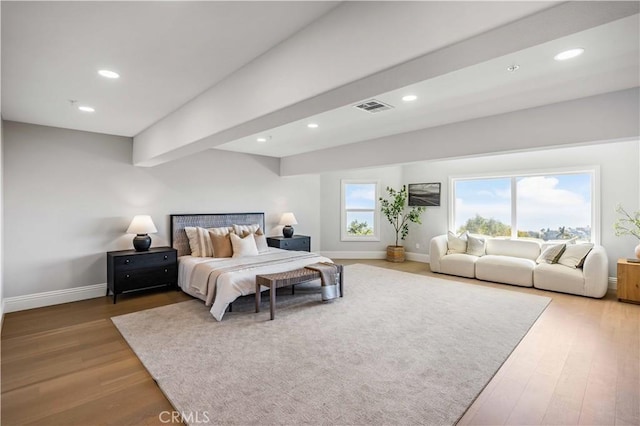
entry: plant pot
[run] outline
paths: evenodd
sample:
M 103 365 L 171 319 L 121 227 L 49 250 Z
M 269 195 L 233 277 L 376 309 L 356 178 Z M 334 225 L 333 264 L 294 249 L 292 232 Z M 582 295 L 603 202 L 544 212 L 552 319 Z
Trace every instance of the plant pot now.
M 405 250 L 403 246 L 387 246 L 387 255 L 386 260 L 392 262 L 400 263 L 405 261 Z

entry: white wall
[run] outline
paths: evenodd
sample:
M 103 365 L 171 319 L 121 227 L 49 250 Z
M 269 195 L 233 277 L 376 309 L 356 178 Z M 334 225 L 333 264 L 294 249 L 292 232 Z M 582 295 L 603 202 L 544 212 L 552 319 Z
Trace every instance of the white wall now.
M 350 253 L 356 253 L 356 255 L 365 256 L 386 251 L 386 246 L 395 243 L 395 232 L 384 216 L 380 215 L 380 230 L 381 238 L 380 242 L 370 241 L 366 242 L 340 241 L 341 217 L 341 179 L 376 179 L 380 181 L 380 197 L 385 195 L 384 189 L 388 186 L 396 188 L 402 183 L 402 170 L 401 166 L 386 167 L 327 173 L 320 175 L 321 186 L 320 191 L 321 204 L 320 208 L 322 252 L 335 257 L 343 257 Z
M 154 246 L 168 245 L 169 213 L 266 212 L 267 234 L 274 232 L 282 211 L 294 211 L 299 223 L 295 232 L 312 236 L 312 249 L 318 250 L 320 246 L 319 198 L 320 176 L 279 177 L 279 159 L 211 150 L 152 168 L 140 168 L 132 166 L 132 139 L 127 138 L 4 121 L 4 231 L 5 267 L 3 272 L 5 298 L 106 283 L 106 251 L 131 248 L 132 236 L 123 234 L 134 214 L 151 214 L 159 232 L 152 236 Z
M 547 169 L 560 169 L 564 167 L 600 166 L 601 222 L 601 244 L 606 248 L 609 258 L 609 276 L 616 276 L 616 259 L 632 256 L 637 240 L 632 237 L 616 237 L 612 228 L 617 216 L 614 210 L 617 203 L 621 203 L 629 210 L 635 210 L 639 204 L 640 179 L 639 168 L 640 142 L 634 141 L 554 149 L 540 151 L 461 159 L 417 163 L 405 166 L 403 170 L 403 183 L 442 182 L 441 206 L 428 208 L 418 232 L 411 232 L 405 245 L 408 251 L 428 252 L 428 242 L 434 236 L 448 232 L 448 221 L 449 177 L 453 176 Z M 415 243 L 420 244 L 421 250 L 415 250 Z
M 4 252 L 3 223 L 3 213 L 4 209 L 3 202 L 4 195 L 3 194 L 3 176 L 4 172 L 3 159 L 3 123 L 0 118 L 0 334 L 3 321 L 4 311 L 4 293 L 3 289 L 4 285 L 3 276 Z

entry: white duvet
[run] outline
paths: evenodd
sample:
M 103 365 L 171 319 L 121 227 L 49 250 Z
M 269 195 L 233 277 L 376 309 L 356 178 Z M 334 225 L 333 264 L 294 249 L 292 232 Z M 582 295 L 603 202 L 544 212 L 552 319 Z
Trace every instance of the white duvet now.
M 211 313 L 218 322 L 222 319 L 229 304 L 239 297 L 255 293 L 255 279 L 256 275 L 282 272 L 300 268 L 318 262 L 332 262 L 327 258 L 313 253 L 294 251 L 289 251 L 273 248 L 268 251 L 257 256 L 238 258 L 208 258 L 185 256 L 179 257 L 179 278 L 178 282 L 183 291 L 204 301 L 207 306 L 211 305 Z

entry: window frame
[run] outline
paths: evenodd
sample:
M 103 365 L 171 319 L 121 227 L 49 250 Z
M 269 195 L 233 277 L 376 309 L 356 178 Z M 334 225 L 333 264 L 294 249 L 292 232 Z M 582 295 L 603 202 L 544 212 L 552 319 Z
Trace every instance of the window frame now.
M 341 241 L 348 242 L 380 241 L 380 180 L 374 179 L 341 179 L 341 217 L 340 224 L 341 228 L 340 233 Z M 345 187 L 350 184 L 375 184 L 375 205 L 373 209 L 346 209 L 346 194 Z M 356 236 L 347 234 L 346 229 L 348 212 L 372 212 L 374 213 L 373 235 Z
M 601 237 L 601 223 L 600 213 L 601 209 L 600 198 L 600 168 L 598 165 L 588 166 L 546 169 L 536 169 L 524 171 L 518 171 L 498 173 L 478 173 L 474 174 L 449 176 L 448 219 L 448 229 L 455 233 L 455 202 L 456 198 L 455 189 L 455 185 L 456 181 L 465 180 L 471 180 L 509 178 L 511 179 L 511 234 L 510 238 L 517 239 L 517 178 L 541 176 L 575 174 L 591 174 L 591 242 L 599 246 Z

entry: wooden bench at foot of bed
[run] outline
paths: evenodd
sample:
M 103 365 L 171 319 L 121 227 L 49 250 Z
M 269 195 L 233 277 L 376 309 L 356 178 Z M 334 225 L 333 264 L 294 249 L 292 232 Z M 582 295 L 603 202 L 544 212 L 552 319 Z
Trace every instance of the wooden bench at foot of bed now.
M 273 320 L 275 315 L 276 289 L 281 287 L 292 286 L 322 278 L 319 271 L 303 268 L 295 270 L 272 274 L 256 275 L 256 285 L 255 302 L 256 312 L 260 312 L 261 292 L 260 286 L 264 286 L 270 289 L 270 319 Z M 343 265 L 339 264 L 335 264 L 338 270 L 339 276 L 338 284 L 339 286 L 340 297 L 343 297 L 344 269 Z

